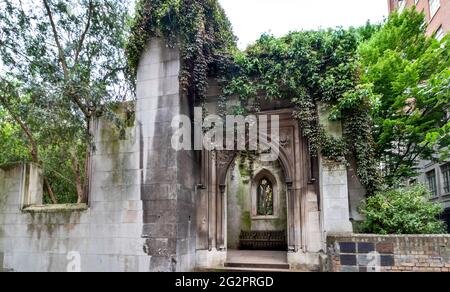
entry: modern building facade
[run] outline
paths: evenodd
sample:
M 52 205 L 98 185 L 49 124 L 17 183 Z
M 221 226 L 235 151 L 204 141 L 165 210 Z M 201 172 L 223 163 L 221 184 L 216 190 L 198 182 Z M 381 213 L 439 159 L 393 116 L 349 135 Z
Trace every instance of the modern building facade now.
M 446 222 L 450 232 L 450 162 L 440 164 L 430 161 L 420 161 L 419 166 L 420 174 L 416 180 L 413 180 L 413 182 L 418 182 L 423 183 L 428 186 L 432 194 L 432 199 L 433 201 L 442 203 L 445 209 L 442 219 Z
M 388 0 L 389 13 L 398 10 L 400 11 L 406 8 L 415 6 L 417 10 L 424 13 L 428 24 L 427 35 L 434 36 L 438 39 L 442 39 L 450 30 L 450 0 Z

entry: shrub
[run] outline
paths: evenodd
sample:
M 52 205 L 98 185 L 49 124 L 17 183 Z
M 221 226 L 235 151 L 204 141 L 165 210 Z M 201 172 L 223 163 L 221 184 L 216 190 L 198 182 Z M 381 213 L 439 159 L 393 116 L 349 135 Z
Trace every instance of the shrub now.
M 394 189 L 379 192 L 374 196 L 368 198 L 366 203 L 361 207 L 361 212 L 366 218 L 362 225 L 362 229 L 364 233 L 385 234 L 437 234 L 446 233 L 445 223 L 438 220 L 438 216 L 444 211 L 441 205 L 430 201 L 431 194 L 424 185 L 414 185 L 414 186 Z

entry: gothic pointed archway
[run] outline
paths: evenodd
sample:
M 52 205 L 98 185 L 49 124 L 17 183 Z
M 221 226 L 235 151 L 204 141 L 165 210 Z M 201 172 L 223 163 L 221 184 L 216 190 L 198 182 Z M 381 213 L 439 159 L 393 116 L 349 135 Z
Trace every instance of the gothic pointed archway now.
M 308 154 L 308 143 L 302 136 L 298 123 L 292 117 L 292 111 L 272 111 L 261 114 L 270 115 L 278 115 L 280 119 L 279 162 L 280 167 L 283 171 L 284 175 L 279 184 L 286 189 L 287 244 L 289 253 L 308 252 L 308 246 L 312 241 L 317 242 L 316 234 L 320 234 L 319 225 L 319 194 L 317 161 Z M 197 244 L 197 249 L 212 252 L 227 252 L 227 224 L 226 203 L 227 179 L 230 169 L 239 153 L 234 151 L 204 151 L 202 155 L 202 176 L 197 201 L 197 225 L 198 229 Z M 315 234 L 315 238 L 309 238 L 309 234 Z

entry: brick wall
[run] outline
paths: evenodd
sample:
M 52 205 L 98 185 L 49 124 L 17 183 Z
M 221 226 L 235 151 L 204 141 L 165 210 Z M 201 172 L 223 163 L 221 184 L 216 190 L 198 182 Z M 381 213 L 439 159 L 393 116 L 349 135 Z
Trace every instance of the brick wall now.
M 450 272 L 450 235 L 396 236 L 360 235 L 332 235 L 327 237 L 328 270 L 332 272 Z

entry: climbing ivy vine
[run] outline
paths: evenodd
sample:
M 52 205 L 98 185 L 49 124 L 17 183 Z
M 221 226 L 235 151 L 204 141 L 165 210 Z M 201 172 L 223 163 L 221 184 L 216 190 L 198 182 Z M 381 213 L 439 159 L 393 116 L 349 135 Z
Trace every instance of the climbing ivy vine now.
M 232 31 L 230 23 L 221 7 L 216 0 L 199 1 L 195 0 L 138 0 L 127 52 L 130 78 L 136 81 L 137 68 L 141 54 L 152 37 L 164 37 L 169 48 L 179 44 L 182 61 L 182 67 L 180 81 L 181 87 L 188 96 L 195 100 L 203 100 L 206 93 L 209 76 L 220 70 L 236 49 L 235 37 Z
M 344 163 L 356 160 L 358 176 L 371 195 L 381 183 L 376 166 L 377 162 L 374 156 L 371 119 L 370 115 L 372 103 L 375 99 L 371 86 L 358 86 L 359 78 L 357 50 L 361 37 L 360 30 L 338 30 L 295 32 L 281 38 L 264 35 L 253 45 L 244 52 L 236 54 L 229 79 L 224 91 L 226 97 L 240 96 L 242 107 L 234 110 L 239 113 L 249 110 L 258 110 L 258 106 L 248 106 L 257 104 L 261 99 L 270 100 L 284 100 L 290 102 L 295 109 L 295 118 L 299 121 L 304 136 L 308 138 L 312 156 L 320 153 L 328 160 Z M 330 135 L 319 119 L 342 120 L 344 134 L 342 138 Z
M 127 51 L 131 78 L 135 80 L 140 56 L 151 37 L 165 37 L 168 46 L 179 45 L 182 57 L 181 85 L 187 95 L 195 100 L 205 100 L 209 77 L 215 77 L 221 82 L 223 93 L 219 107 L 225 112 L 227 100 L 237 96 L 241 99 L 241 105 L 233 108 L 234 113 L 242 114 L 251 111 L 258 111 L 261 99 L 290 101 L 295 109 L 294 117 L 298 119 L 304 136 L 308 138 L 312 155 L 316 155 L 320 152 L 326 159 L 342 163 L 355 158 L 360 179 L 371 195 L 380 184 L 373 148 L 373 141 L 371 133 L 371 103 L 374 98 L 370 86 L 357 86 L 359 79 L 357 56 L 357 48 L 360 41 L 369 37 L 378 28 L 369 26 L 356 30 L 345 30 L 341 29 L 322 31 L 295 32 L 279 39 L 266 34 L 244 52 L 237 50 L 231 26 L 217 0 L 140 0 L 137 5 L 136 14 Z M 326 117 L 331 120 L 341 120 L 344 128 L 344 138 L 331 136 L 320 122 L 319 109 L 328 112 Z

